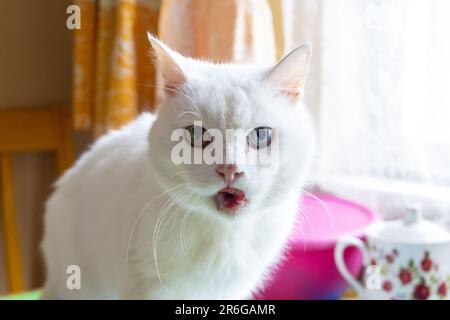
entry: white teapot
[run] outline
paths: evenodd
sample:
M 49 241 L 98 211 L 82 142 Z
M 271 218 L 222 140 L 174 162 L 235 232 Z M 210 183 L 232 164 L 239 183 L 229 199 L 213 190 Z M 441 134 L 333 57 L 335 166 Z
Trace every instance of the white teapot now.
M 342 275 L 357 292 L 360 299 L 398 299 L 404 300 L 417 299 L 421 300 L 430 299 L 450 299 L 450 233 L 440 225 L 423 219 L 421 212 L 416 208 L 412 208 L 403 220 L 385 221 L 375 223 L 366 229 L 366 241 L 353 237 L 342 237 L 337 243 L 334 254 L 337 267 Z M 344 250 L 351 245 L 359 248 L 363 255 L 363 264 L 366 266 L 362 283 L 353 277 L 346 266 L 343 258 Z

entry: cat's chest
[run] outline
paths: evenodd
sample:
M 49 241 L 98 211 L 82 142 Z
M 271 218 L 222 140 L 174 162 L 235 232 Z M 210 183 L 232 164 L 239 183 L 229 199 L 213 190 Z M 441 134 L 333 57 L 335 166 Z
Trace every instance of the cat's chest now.
M 183 299 L 187 297 L 193 298 L 193 292 L 195 299 L 214 299 L 218 298 L 235 299 L 240 299 L 247 298 L 250 291 L 257 285 L 268 265 L 268 261 L 258 254 L 257 250 L 244 252 L 228 248 L 214 248 L 218 251 L 209 253 L 200 257 L 184 257 L 176 259 L 171 267 L 167 269 L 164 276 L 167 280 L 165 284 L 169 298 L 174 298 Z
M 279 255 L 286 238 L 274 227 L 271 233 L 270 228 L 262 225 L 234 230 L 238 234 L 227 234 L 219 235 L 213 232 L 200 237 L 201 233 L 197 231 L 198 237 L 192 237 L 194 233 L 187 237 L 185 245 L 181 245 L 180 240 L 168 239 L 171 243 L 166 243 L 166 248 L 172 248 L 159 257 L 159 263 L 163 277 L 167 279 L 166 286 L 170 292 L 174 293 L 173 297 L 183 298 L 184 293 L 192 295 L 193 290 L 198 293 L 198 298 L 228 297 L 237 299 L 242 298 L 260 282 L 264 274 L 271 265 L 278 260 Z

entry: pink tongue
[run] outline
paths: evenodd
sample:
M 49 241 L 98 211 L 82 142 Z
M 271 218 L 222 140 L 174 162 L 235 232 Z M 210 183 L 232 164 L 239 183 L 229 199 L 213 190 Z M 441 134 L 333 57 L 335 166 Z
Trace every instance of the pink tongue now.
M 232 188 L 224 188 L 219 191 L 219 193 L 223 195 L 223 203 L 225 207 L 231 208 L 236 207 L 240 205 L 245 201 L 246 197 L 244 192 L 240 190 Z
M 219 191 L 219 193 L 224 193 L 225 197 L 225 201 L 229 201 L 231 200 L 240 203 L 244 201 L 245 199 L 245 193 L 242 191 L 237 189 L 229 188 L 224 188 Z

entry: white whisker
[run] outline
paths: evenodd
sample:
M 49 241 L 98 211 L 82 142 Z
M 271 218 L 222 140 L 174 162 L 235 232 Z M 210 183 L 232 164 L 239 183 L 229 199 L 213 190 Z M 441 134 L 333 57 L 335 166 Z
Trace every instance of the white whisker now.
M 136 218 L 131 229 L 127 245 L 125 260 L 125 281 L 127 278 L 128 272 L 128 268 L 129 254 L 133 237 L 138 223 L 145 212 L 149 206 L 151 204 L 156 200 L 168 192 L 175 190 L 182 187 L 186 185 L 185 183 L 173 187 L 162 192 L 158 195 L 146 203 L 146 204 L 140 212 Z

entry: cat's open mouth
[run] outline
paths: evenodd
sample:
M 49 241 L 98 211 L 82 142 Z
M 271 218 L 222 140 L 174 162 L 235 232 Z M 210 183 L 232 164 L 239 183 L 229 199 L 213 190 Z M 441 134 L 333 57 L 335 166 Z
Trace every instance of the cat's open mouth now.
M 245 205 L 247 201 L 245 193 L 241 190 L 234 188 L 227 187 L 218 191 L 215 198 L 217 205 L 218 210 L 223 211 L 230 214 L 234 214 Z

